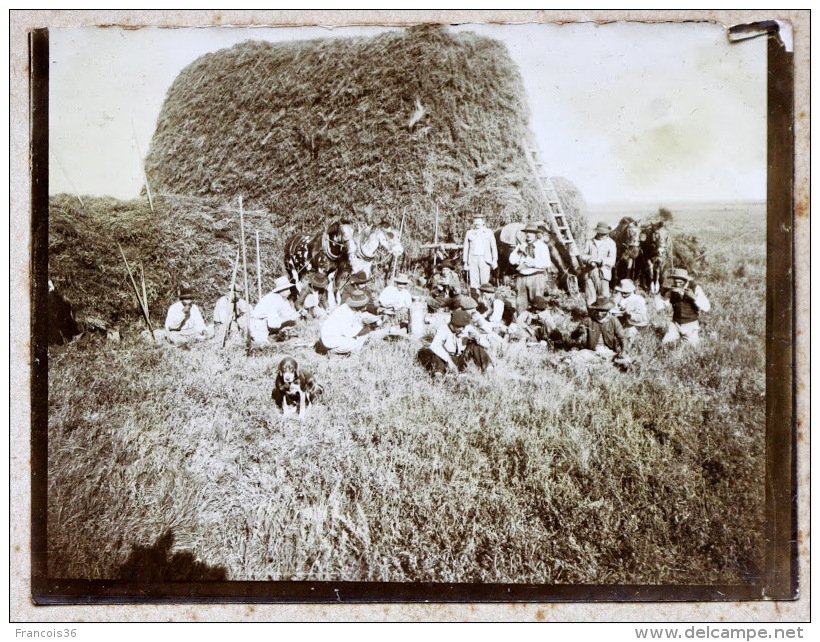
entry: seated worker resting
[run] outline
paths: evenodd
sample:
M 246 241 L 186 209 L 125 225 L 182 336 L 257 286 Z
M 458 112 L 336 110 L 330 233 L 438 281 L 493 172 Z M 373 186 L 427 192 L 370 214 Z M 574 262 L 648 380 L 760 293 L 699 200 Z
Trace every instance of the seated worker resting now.
M 322 386 L 317 383 L 314 376 L 309 372 L 300 368 L 297 362 L 292 357 L 286 357 L 280 362 L 271 396 L 278 409 L 285 415 L 297 413 L 301 417 L 307 408 L 320 399 L 324 391 Z
M 484 283 L 478 288 L 479 293 L 478 308 L 479 312 L 486 322 L 490 326 L 497 332 L 502 333 L 506 332 L 506 324 L 504 323 L 505 309 L 506 305 L 502 297 L 496 296 L 496 288 L 492 285 L 488 283 Z
M 369 286 L 370 279 L 364 271 L 360 271 L 352 274 L 346 284 L 342 287 L 337 296 L 338 304 L 342 304 L 347 299 L 354 290 L 362 292 L 366 295 L 368 300 L 364 308 L 367 313 L 375 315 L 378 314 L 378 306 L 376 298 L 371 290 Z
M 286 333 L 281 332 L 286 328 L 294 326 L 299 316 L 289 299 L 292 289 L 292 285 L 286 275 L 276 278 L 273 290 L 262 298 L 258 303 L 251 314 L 250 325 L 250 334 L 255 342 L 263 344 L 269 343 L 269 338 L 272 334 L 278 339 L 286 338 Z
M 669 299 L 673 312 L 673 316 L 666 333 L 662 340 L 662 344 L 669 345 L 680 341 L 693 345 L 700 344 L 699 329 L 700 329 L 699 318 L 701 312 L 709 312 L 711 308 L 710 302 L 700 286 L 693 282 L 686 269 L 674 268 L 669 275 L 673 285 L 665 294 Z
M 207 326 L 197 305 L 192 302 L 195 295 L 192 289 L 183 286 L 179 294 L 180 300 L 169 307 L 164 326 L 165 336 L 172 344 L 183 344 L 208 338 L 213 336 L 213 327 Z
M 616 294 L 613 298 L 613 308 L 610 313 L 619 319 L 630 341 L 634 340 L 639 328 L 648 326 L 648 315 L 646 302 L 643 297 L 636 293 L 636 288 L 633 281 L 629 279 L 622 279 L 614 289 Z
M 384 288 L 378 297 L 379 313 L 383 314 L 392 319 L 400 326 L 406 327 L 409 323 L 409 313 L 412 302 L 412 296 L 407 288 L 410 283 L 410 278 L 405 274 L 399 274 L 394 279 L 394 284 Z
M 239 329 L 244 330 L 247 326 L 250 307 L 247 302 L 242 297 L 244 293 L 244 286 L 240 281 L 236 281 L 232 290 L 229 295 L 222 296 L 215 305 L 213 313 L 213 319 L 215 326 L 215 330 L 218 336 L 223 332 L 233 332 Z
M 452 313 L 449 323 L 439 327 L 429 347 L 423 347 L 418 354 L 418 359 L 424 368 L 437 379 L 441 377 L 448 372 L 459 372 L 464 370 L 471 361 L 483 371 L 493 367 L 492 362 L 487 350 L 489 344 L 487 338 L 480 335 L 474 327 L 470 325 L 471 316 L 469 312 L 459 309 Z
M 364 308 L 368 305 L 368 296 L 360 290 L 352 290 L 345 301 L 334 310 L 322 324 L 320 331 L 320 339 L 317 345 L 317 352 L 344 355 L 355 353 L 360 351 L 368 339 L 368 335 L 374 325 L 379 324 L 379 318 L 371 315 L 365 316 Z
M 330 307 L 328 293 L 328 276 L 318 272 L 310 272 L 303 279 L 301 283 L 302 288 L 295 302 L 295 308 L 301 315 L 319 319 L 323 319 L 327 317 L 330 311 Z
M 629 361 L 627 354 L 628 340 L 621 324 L 610 312 L 614 306 L 609 298 L 600 297 L 588 306 L 590 316 L 584 319 L 572 334 L 573 341 L 584 351 L 588 351 L 606 359 L 614 359 L 618 363 L 625 363 Z
M 521 313 L 516 319 L 515 323 L 510 326 L 510 337 L 518 340 L 533 341 L 550 341 L 551 334 L 556 328 L 555 320 L 549 308 L 549 302 L 544 296 L 535 296 L 531 302 L 529 310 Z
M 435 268 L 435 273 L 432 280 L 432 284 L 430 294 L 427 298 L 428 308 L 430 312 L 436 312 L 447 305 L 450 300 L 455 296 L 463 292 L 460 282 L 454 270 L 455 265 L 451 260 L 447 259 L 439 263 Z

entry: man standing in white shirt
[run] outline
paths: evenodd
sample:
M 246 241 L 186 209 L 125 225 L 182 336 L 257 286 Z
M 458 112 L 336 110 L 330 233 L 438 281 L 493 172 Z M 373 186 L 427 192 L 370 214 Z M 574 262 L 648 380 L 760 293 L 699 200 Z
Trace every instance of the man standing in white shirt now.
M 547 287 L 547 272 L 552 265 L 549 248 L 543 241 L 537 238 L 539 230 L 538 225 L 529 222 L 523 230 L 525 237 L 524 242 L 518 244 L 511 253 L 509 259 L 510 264 L 516 266 L 518 272 L 516 308 L 519 314 L 529 309 L 532 301 L 536 296 L 543 296 Z
M 617 248 L 615 242 L 609 235 L 612 227 L 600 221 L 594 230 L 595 237 L 588 240 L 580 257 L 585 269 L 585 288 L 587 304 L 591 304 L 598 298 L 610 298 L 610 281 L 612 277 L 612 270 L 615 264 Z
M 498 263 L 498 252 L 495 237 L 492 231 L 486 227 L 484 217 L 477 214 L 473 219 L 473 228 L 468 230 L 465 235 L 463 251 L 463 258 L 464 270 L 468 273 L 469 281 L 468 285 L 473 296 L 482 283 L 486 283 L 490 281 L 491 270 L 497 269 Z

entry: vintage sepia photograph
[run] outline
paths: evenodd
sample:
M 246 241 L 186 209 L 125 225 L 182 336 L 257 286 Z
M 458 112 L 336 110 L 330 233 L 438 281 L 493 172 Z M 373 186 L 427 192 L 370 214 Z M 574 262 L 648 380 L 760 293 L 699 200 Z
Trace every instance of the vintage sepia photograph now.
M 791 165 L 771 161 L 776 127 L 790 128 L 791 75 L 771 72 L 787 58 L 782 29 L 732 32 L 715 22 L 422 24 L 409 26 L 143 28 L 56 27 L 33 33 L 35 130 L 41 128 L 39 171 L 47 188 L 33 211 L 44 369 L 33 411 L 34 497 L 32 589 L 36 603 L 165 599 L 275 601 L 502 601 L 560 599 L 745 600 L 796 596 L 794 543 L 792 417 L 788 357 L 774 337 L 791 337 L 791 236 L 772 233 L 791 220 Z M 772 115 L 772 101 L 783 94 L 783 119 Z

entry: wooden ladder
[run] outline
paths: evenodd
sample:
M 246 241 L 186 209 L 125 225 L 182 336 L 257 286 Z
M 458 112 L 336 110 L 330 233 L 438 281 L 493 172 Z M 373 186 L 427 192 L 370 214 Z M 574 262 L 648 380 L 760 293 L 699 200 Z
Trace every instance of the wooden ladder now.
M 559 196 L 552 180 L 547 174 L 544 163 L 538 160 L 538 150 L 531 147 L 523 140 L 522 145 L 528 163 L 534 175 L 547 208 L 554 234 L 564 245 L 571 259 L 573 271 L 578 269 L 578 250 L 567 219 Z M 568 278 L 568 290 L 574 295 L 577 291 L 577 280 L 575 276 L 570 274 Z

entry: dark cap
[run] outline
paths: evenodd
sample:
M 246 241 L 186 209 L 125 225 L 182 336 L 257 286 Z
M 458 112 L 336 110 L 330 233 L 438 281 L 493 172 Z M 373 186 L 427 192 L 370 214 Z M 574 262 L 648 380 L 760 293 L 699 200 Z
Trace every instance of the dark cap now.
M 451 315 L 451 324 L 456 327 L 464 327 L 470 324 L 471 319 L 471 315 L 464 310 L 459 309 L 454 311 Z

